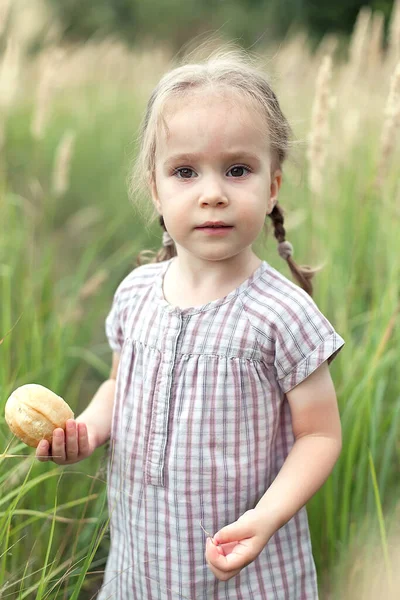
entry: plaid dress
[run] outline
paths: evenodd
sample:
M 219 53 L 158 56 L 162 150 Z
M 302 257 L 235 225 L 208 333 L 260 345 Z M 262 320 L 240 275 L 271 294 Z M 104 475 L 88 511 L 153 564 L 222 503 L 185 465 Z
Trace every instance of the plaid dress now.
M 112 350 L 120 353 L 108 464 L 108 500 L 111 542 L 103 584 L 97 600 L 316 600 L 318 595 L 306 510 L 302 509 L 274 535 L 256 560 L 227 582 L 218 581 L 205 562 L 206 535 L 200 525 L 213 534 L 256 505 L 278 473 L 294 442 L 289 405 L 284 394 L 301 382 L 326 360 L 331 361 L 344 342 L 307 294 L 264 261 L 248 279 L 226 296 L 197 307 L 181 309 L 168 304 L 163 294 L 163 277 L 171 261 L 142 265 L 131 272 L 118 287 L 106 324 L 106 332 Z

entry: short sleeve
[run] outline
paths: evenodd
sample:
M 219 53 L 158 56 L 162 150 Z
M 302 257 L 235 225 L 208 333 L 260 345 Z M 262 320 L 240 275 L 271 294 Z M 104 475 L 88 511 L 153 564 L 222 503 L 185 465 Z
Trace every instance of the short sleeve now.
M 303 381 L 324 362 L 331 363 L 345 343 L 341 336 L 335 331 L 331 324 L 319 310 L 313 300 L 305 296 L 298 296 L 296 304 L 287 306 L 276 327 L 275 350 L 275 367 L 277 372 L 278 382 L 283 392 L 286 393 Z
M 113 299 L 111 309 L 106 319 L 105 324 L 105 329 L 107 338 L 110 346 L 113 351 L 120 354 L 123 344 L 123 332 L 121 322 L 121 316 L 119 306 L 119 289 L 117 289 Z

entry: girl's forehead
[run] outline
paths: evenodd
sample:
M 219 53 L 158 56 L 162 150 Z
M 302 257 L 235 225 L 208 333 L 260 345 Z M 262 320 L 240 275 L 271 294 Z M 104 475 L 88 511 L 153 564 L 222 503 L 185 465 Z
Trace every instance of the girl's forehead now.
M 177 95 L 169 98 L 165 101 L 163 112 L 167 114 L 177 109 L 194 105 L 207 106 L 211 108 L 220 104 L 225 105 L 236 106 L 245 104 L 250 105 L 254 105 L 249 96 L 245 94 L 237 89 L 229 88 L 222 86 L 204 86 L 183 91 Z
M 157 141 L 158 151 L 163 153 L 176 148 L 182 149 L 188 146 L 193 147 L 216 149 L 220 146 L 243 145 L 264 150 L 268 145 L 268 129 L 266 120 L 255 100 L 245 97 L 238 92 L 233 94 L 203 90 L 187 94 L 181 98 L 176 98 L 168 101 L 163 109 L 158 130 Z

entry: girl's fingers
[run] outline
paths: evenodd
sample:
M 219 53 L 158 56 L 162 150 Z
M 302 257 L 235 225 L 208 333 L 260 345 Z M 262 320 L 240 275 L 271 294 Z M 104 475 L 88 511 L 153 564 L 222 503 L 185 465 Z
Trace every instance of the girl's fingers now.
M 228 565 L 228 559 L 224 555 L 220 553 L 221 549 L 219 546 L 214 546 L 211 541 L 212 540 L 207 540 L 206 549 L 206 560 L 211 570 L 214 574 L 219 580 L 226 581 L 234 576 L 239 573 L 241 569 L 244 565 L 235 565 L 236 568 L 232 568 L 232 566 Z
M 66 423 L 66 457 L 68 461 L 72 460 L 73 462 L 78 457 L 79 451 L 77 434 L 75 421 L 72 419 L 68 419 Z
M 210 538 L 208 538 L 206 544 L 206 553 L 209 560 L 216 566 L 224 565 L 226 562 L 225 556 L 223 552 L 221 547 L 214 544 Z M 223 557 L 225 560 L 222 562 L 219 561 L 220 557 Z
M 221 554 L 225 555 L 229 555 L 238 544 L 237 540 L 233 542 L 229 542 L 224 544 L 220 544 L 219 547 L 220 549 L 221 547 Z
M 77 423 L 78 435 L 79 453 L 83 455 L 88 455 L 89 451 L 89 442 L 87 429 L 86 424 L 82 423 Z
M 49 460 L 49 446 L 50 446 L 47 440 L 42 440 L 38 445 L 36 449 L 36 457 L 39 461 L 43 462 Z
M 64 430 L 61 428 L 56 428 L 53 433 L 52 442 L 52 453 L 53 461 L 58 464 L 63 464 L 66 460 L 65 441 Z
M 50 445 L 46 440 L 42 440 L 39 444 L 36 450 L 36 458 L 41 461 L 51 460 L 60 465 L 67 464 L 71 464 L 80 460 L 90 454 L 89 443 L 89 438 L 86 424 L 76 422 L 73 418 L 66 421 L 66 427 L 65 431 L 61 428 L 56 428 L 53 433 L 51 448 L 50 453 Z

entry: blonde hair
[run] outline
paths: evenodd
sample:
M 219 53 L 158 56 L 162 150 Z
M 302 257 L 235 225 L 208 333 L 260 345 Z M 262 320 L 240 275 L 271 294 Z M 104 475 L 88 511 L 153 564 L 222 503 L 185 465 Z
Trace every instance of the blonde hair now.
M 173 69 L 164 75 L 152 93 L 147 105 L 139 136 L 139 151 L 129 180 L 129 191 L 134 202 L 138 202 L 141 192 L 148 189 L 149 185 L 155 178 L 155 169 L 157 138 L 163 118 L 163 111 L 167 102 L 174 99 L 181 99 L 194 90 L 205 89 L 231 90 L 252 101 L 266 120 L 274 168 L 280 168 L 288 154 L 292 135 L 291 127 L 282 112 L 277 98 L 265 75 L 256 65 L 254 60 L 244 50 L 218 50 L 200 62 L 184 64 Z M 307 266 L 298 266 L 288 253 L 280 252 L 287 262 L 294 278 L 305 291 L 312 295 L 312 287 L 311 280 L 316 271 Z M 163 246 L 157 253 L 146 249 L 139 253 L 137 260 L 138 265 L 142 264 L 145 257 L 150 256 L 150 262 L 161 262 L 176 256 L 175 244 Z M 284 213 L 277 203 L 269 215 L 274 228 L 274 234 L 279 243 L 285 242 Z M 148 222 L 153 223 L 158 216 L 155 209 Z M 159 219 L 161 227 L 166 231 L 162 215 Z

